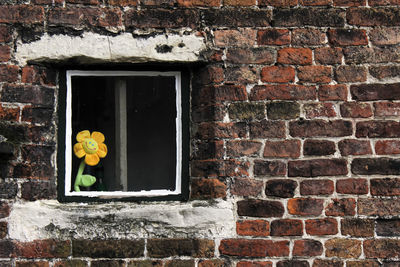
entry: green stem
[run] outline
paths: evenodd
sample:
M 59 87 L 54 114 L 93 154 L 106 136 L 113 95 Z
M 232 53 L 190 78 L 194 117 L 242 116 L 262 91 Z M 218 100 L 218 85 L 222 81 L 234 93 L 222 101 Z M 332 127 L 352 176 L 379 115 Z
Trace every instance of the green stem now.
M 74 185 L 74 189 L 76 192 L 80 192 L 80 190 L 79 185 L 83 183 L 81 181 L 82 179 L 82 175 L 85 168 L 85 163 L 83 158 L 79 166 L 77 175 L 75 181 Z

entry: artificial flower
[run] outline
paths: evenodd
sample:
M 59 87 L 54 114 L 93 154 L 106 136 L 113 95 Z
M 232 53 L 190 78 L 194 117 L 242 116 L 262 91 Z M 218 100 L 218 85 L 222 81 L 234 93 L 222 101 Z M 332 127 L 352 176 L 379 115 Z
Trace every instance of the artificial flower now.
M 77 142 L 73 148 L 75 155 L 79 158 L 85 157 L 84 161 L 88 165 L 93 166 L 99 164 L 100 158 L 104 158 L 107 154 L 107 146 L 104 144 L 105 138 L 103 134 L 95 131 L 90 134 L 89 130 L 85 130 L 78 133 L 76 137 Z

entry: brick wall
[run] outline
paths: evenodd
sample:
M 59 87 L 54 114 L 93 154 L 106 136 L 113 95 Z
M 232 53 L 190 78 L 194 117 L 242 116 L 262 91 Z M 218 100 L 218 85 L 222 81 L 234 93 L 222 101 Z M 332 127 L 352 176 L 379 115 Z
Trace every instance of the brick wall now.
M 0 4 L 0 176 L 0 266 L 138 266 L 211 267 L 230 266 L 319 267 L 400 266 L 400 157 L 400 45 L 400 0 L 88 0 L 3 0 Z M 193 34 L 204 37 L 207 49 L 201 52 L 202 65 L 192 67 L 191 138 L 191 203 L 211 206 L 213 202 L 231 203 L 237 232 L 226 236 L 170 235 L 163 236 L 155 231 L 142 238 L 98 233 L 90 238 L 66 238 L 65 232 L 52 230 L 53 235 L 34 240 L 17 239 L 9 217 L 17 207 L 39 201 L 40 205 L 51 204 L 68 211 L 69 205 L 57 203 L 55 154 L 57 143 L 56 103 L 58 99 L 57 69 L 36 64 L 23 64 L 15 57 L 19 45 L 38 41 L 46 34 L 79 36 L 86 31 L 103 35 L 116 36 L 125 32 L 151 35 L 169 33 Z M 97 225 L 109 226 L 110 220 L 101 220 Z M 40 224 L 30 231 L 40 231 Z M 159 203 L 146 203 L 155 207 Z

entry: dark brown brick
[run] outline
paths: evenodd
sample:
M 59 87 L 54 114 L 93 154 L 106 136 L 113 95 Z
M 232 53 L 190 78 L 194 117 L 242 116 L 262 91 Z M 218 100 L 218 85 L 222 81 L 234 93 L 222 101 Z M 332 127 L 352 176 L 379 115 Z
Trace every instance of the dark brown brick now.
M 358 240 L 335 238 L 336 239 L 331 239 L 326 241 L 325 244 L 325 250 L 326 248 L 325 255 L 328 257 L 349 258 L 358 258 L 361 254 L 361 242 L 362 241 Z
M 21 191 L 21 197 L 26 200 L 33 201 L 41 199 L 55 199 L 56 197 L 56 187 L 53 181 L 33 181 L 29 182 L 25 182 L 22 184 Z
M 263 144 L 257 141 L 243 140 L 233 140 L 235 141 L 230 141 L 226 143 L 226 155 L 229 157 L 234 157 L 253 156 L 257 156 L 260 154 L 260 150 L 262 145 Z
M 358 213 L 359 215 L 374 216 L 381 216 L 379 217 L 388 216 L 399 216 L 400 214 L 400 202 L 396 199 L 391 199 L 369 198 L 361 198 L 363 199 L 358 199 L 357 203 Z
M 312 267 L 343 267 L 343 262 L 339 260 L 331 260 L 315 259 L 313 263 Z
M 371 105 L 367 103 L 352 102 L 348 102 L 340 105 L 340 109 L 342 117 L 347 118 L 368 118 L 373 116 L 373 113 Z
M 44 19 L 44 8 L 39 6 L 21 5 L 0 5 L 0 23 L 17 23 L 26 24 L 43 23 Z
M 200 7 L 198 6 L 212 7 L 212 6 L 216 7 L 220 5 L 220 1 L 216 0 L 197 0 L 191 1 L 183 0 L 179 0 L 177 1 L 178 5 L 186 7 Z
M 361 174 L 370 175 L 374 174 L 391 175 L 400 175 L 400 159 L 384 158 L 357 158 L 353 160 L 351 170 L 352 168 L 352 173 L 357 174 Z
M 378 117 L 398 116 L 400 115 L 400 103 L 386 102 L 377 102 L 375 103 L 374 104 L 374 108 L 375 116 Z
M 274 63 L 276 56 L 276 51 L 271 48 L 245 48 L 247 49 L 239 48 L 231 48 L 227 50 L 226 57 L 226 61 L 231 63 L 248 64 L 269 64 Z
M 365 121 L 357 123 L 356 128 L 356 137 L 385 138 L 391 138 L 400 137 L 400 135 L 398 131 L 400 129 L 400 125 L 398 122 L 389 120 L 384 121 L 380 121 L 376 120 L 377 121 Z
M 314 86 L 293 85 L 287 84 L 283 84 L 281 85 L 258 85 L 254 86 L 249 97 L 251 101 L 252 100 L 311 100 L 316 100 L 316 87 Z
M 355 179 L 352 178 L 348 179 L 338 180 L 336 183 L 336 190 L 338 193 L 345 194 L 359 194 L 359 195 L 368 193 L 368 181 L 365 179 Z
M 261 194 L 263 186 L 263 182 L 258 180 L 252 179 L 241 178 L 237 178 L 233 180 L 231 188 L 231 192 L 233 195 L 242 196 L 258 196 Z
M 325 218 L 323 219 L 314 219 L 306 220 L 305 223 L 305 227 L 307 234 L 312 235 L 319 236 L 330 235 L 334 235 L 338 233 L 338 224 L 336 220 L 337 219 L 329 218 Z
M 375 65 L 369 67 L 369 72 L 372 77 L 373 75 L 373 77 L 381 80 L 387 78 L 392 78 L 399 77 L 400 75 L 400 66 L 385 66 Z M 399 38 L 400 40 L 400 35 Z
M 233 67 L 227 67 L 225 70 L 225 82 L 228 83 L 240 83 L 238 84 L 254 83 L 258 82 L 258 70 L 252 66 L 235 66 Z
M 264 148 L 263 156 L 269 158 L 269 157 L 276 158 L 298 158 L 300 155 L 300 151 L 301 145 L 300 140 L 286 140 L 282 141 L 266 141 Z
M 109 3 L 110 5 L 119 6 L 124 6 L 122 7 L 129 6 L 136 6 L 138 5 L 138 1 L 136 0 L 110 0 Z M 166 1 L 162 1 L 164 0 L 159 1 L 155 0 L 156 1 L 149 0 L 145 0 L 141 2 L 144 5 L 155 5 L 156 3 L 161 5 L 163 4 L 168 5 L 168 0 Z
M 347 100 L 347 89 L 346 85 L 339 84 L 337 85 L 321 85 L 319 86 L 318 95 L 318 99 L 321 101 L 343 101 Z
M 380 140 L 375 143 L 375 150 L 376 154 L 381 155 L 385 155 L 400 154 L 400 141 L 396 140 Z
M 300 194 L 303 195 L 330 195 L 333 193 L 334 189 L 334 185 L 333 181 L 329 180 L 305 180 L 300 183 Z
M 343 159 L 316 159 L 312 160 L 308 160 L 288 161 L 288 176 L 293 177 L 297 176 L 304 177 L 331 176 L 345 175 L 348 173 L 347 168 L 347 161 Z
M 374 224 L 375 224 L 374 220 L 368 219 L 350 218 L 352 219 L 342 219 L 341 222 L 341 232 L 344 236 L 348 235 L 352 237 L 370 237 L 374 236 Z
M 258 236 L 260 237 L 265 236 L 269 236 L 270 229 L 268 221 L 260 220 L 247 220 L 245 221 L 240 221 L 236 222 L 236 228 L 237 234 L 244 236 Z
M 224 71 L 222 67 L 214 65 L 211 66 L 208 66 L 204 68 L 202 68 L 195 73 L 197 79 L 193 82 L 199 85 L 218 84 L 224 81 Z
M 312 103 L 304 104 L 303 106 L 303 110 L 305 113 L 306 118 L 311 119 L 322 117 L 335 117 L 337 116 L 336 112 L 335 107 L 332 103 L 326 103 L 320 102 L 318 103 Z
M 217 179 L 211 179 L 204 178 L 200 179 L 192 179 L 191 182 L 191 199 L 205 199 L 224 198 L 226 195 L 226 190 L 227 188 L 225 184 Z
M 333 29 L 328 31 L 329 42 L 333 45 L 336 46 L 351 46 L 364 45 L 368 45 L 368 41 L 366 32 L 365 30 L 357 29 Z
M 396 258 L 400 257 L 400 240 L 390 239 L 373 239 L 369 240 L 365 240 L 363 244 L 364 252 L 366 257 L 369 258 Z
M 270 226 L 271 228 L 271 233 L 270 231 L 271 236 L 302 236 L 303 234 L 303 224 L 301 220 L 285 219 L 279 219 L 281 220 L 276 220 L 272 221 Z
M 316 240 L 304 239 L 306 240 L 296 240 L 294 243 L 293 252 L 293 256 L 306 257 L 313 257 L 317 256 L 322 255 L 323 251 L 323 248 L 322 243 Z
M 400 5 L 400 4 L 399 0 L 375 0 L 373 1 L 369 1 L 369 5 L 372 6 L 379 6 L 396 5 Z
M 348 136 L 352 135 L 352 125 L 350 121 L 338 120 L 324 121 L 326 120 L 312 120 L 308 121 L 302 120 L 297 121 L 293 121 L 289 122 L 289 131 L 291 136 L 296 137 L 339 137 Z
M 285 131 L 286 127 L 284 122 L 282 121 L 277 121 L 263 120 L 259 122 L 250 122 L 249 126 L 250 138 L 281 138 L 285 137 Z
M 333 0 L 334 7 L 335 6 L 342 6 L 346 7 L 361 6 L 365 6 L 366 4 L 366 0 Z
M 364 47 L 354 46 L 352 47 L 347 47 L 342 51 L 344 51 L 345 61 L 348 64 L 354 64 L 377 63 L 381 63 L 398 62 L 400 61 L 400 57 L 399 53 L 400 49 L 396 46 L 371 47 Z
M 288 202 L 287 206 L 289 214 L 295 215 L 306 216 L 317 216 L 321 215 L 323 209 L 324 201 L 323 199 L 303 198 L 295 198 L 293 199 L 289 199 Z
M 391 27 L 400 25 L 400 11 L 396 8 L 352 8 L 347 10 L 347 19 L 348 23 L 352 25 L 363 26 L 391 26 Z
M 284 261 L 279 261 L 276 266 L 279 267 L 309 267 L 309 263 L 307 261 L 301 260 L 282 260 Z
M 361 155 L 372 154 L 372 151 L 370 143 L 368 140 L 347 139 L 346 139 L 339 141 L 338 146 L 342 156 L 355 155 Z
M 307 65 L 311 65 L 312 63 L 312 50 L 308 48 L 293 48 L 289 47 L 291 48 L 283 48 L 278 51 L 278 55 L 277 60 L 278 63 L 286 64 Z
M 316 156 L 327 155 L 332 155 L 335 153 L 336 149 L 335 144 L 333 141 L 322 140 L 318 140 L 306 139 L 303 145 L 303 154 L 306 155 L 312 155 Z
M 365 67 L 359 66 L 354 66 L 350 65 L 352 66 L 340 66 L 336 69 L 335 74 L 335 79 L 340 83 L 366 82 L 367 78 L 367 71 Z
M 238 9 L 205 9 L 202 14 L 204 19 L 204 23 L 208 26 L 216 27 L 220 26 L 221 27 L 266 27 L 270 26 L 271 18 L 272 13 L 271 10 L 261 10 L 249 8 L 242 8 Z
M 317 45 L 321 45 L 325 43 L 326 35 L 322 30 L 318 29 L 294 29 L 292 32 L 292 45 L 301 46 Z
M 56 267 L 87 267 L 88 263 L 87 261 L 81 260 L 63 260 L 55 262 L 53 266 Z M 130 267 L 132 267 L 131 265 Z M 157 265 L 156 267 L 158 267 Z
M 261 74 L 261 79 L 263 82 L 282 83 L 293 82 L 295 78 L 295 70 L 293 67 L 287 66 L 267 66 L 262 69 Z
M 192 111 L 191 113 L 193 122 L 199 122 L 218 121 L 222 121 L 225 115 L 225 109 L 224 105 L 220 104 L 214 104 L 216 105 L 211 104 L 213 105 L 199 106 L 194 106 L 192 107 Z
M 55 97 L 54 96 L 54 89 L 45 87 L 24 85 L 4 84 L 3 89 L 1 93 L 1 102 L 14 102 L 34 104 L 48 106 L 53 106 Z
M 400 100 L 400 83 L 394 83 L 392 84 L 369 84 L 351 85 L 350 89 L 353 100 L 363 101 L 386 100 Z
M 298 8 L 294 9 L 275 9 L 273 14 L 274 20 L 274 26 L 283 27 L 295 27 L 297 26 L 302 27 L 306 26 L 329 27 L 343 27 L 345 22 L 345 14 L 343 10 L 331 8 L 333 9 L 303 8 Z
M 274 180 L 270 180 L 266 182 L 265 193 L 268 196 L 280 197 L 285 198 L 290 198 L 294 196 L 296 188 L 297 188 L 297 182 L 293 180 L 283 179 L 278 179 Z
M 325 210 L 325 214 L 328 216 L 354 216 L 355 214 L 356 203 L 354 199 L 350 198 L 346 198 L 342 199 L 331 199 L 331 201 L 328 205 Z
M 181 256 L 204 257 L 213 257 L 214 253 L 214 241 L 210 240 L 202 239 L 149 239 L 147 242 L 147 248 L 149 257 L 157 258 L 161 258 L 173 256 Z
M 254 175 L 257 176 L 284 176 L 286 173 L 286 164 L 282 161 L 268 161 L 256 160 L 254 163 Z
M 247 121 L 260 120 L 265 119 L 265 108 L 264 104 L 253 103 L 249 102 L 243 102 L 241 103 L 234 103 L 229 106 L 228 110 L 229 116 L 231 120 Z
M 374 28 L 370 30 L 369 35 L 370 41 L 375 45 L 395 45 L 399 43 L 400 42 L 399 37 L 400 39 L 400 29 L 396 28 Z
M 16 267 L 49 267 L 49 262 L 45 261 L 17 261 L 16 263 Z
M 270 28 L 272 29 L 259 30 L 257 33 L 257 44 L 260 45 L 285 45 L 290 44 L 291 40 L 290 35 L 290 31 L 286 29 L 278 29 Z
M 0 25 L 0 42 L 10 42 L 12 40 L 12 36 L 13 28 L 11 26 L 5 25 Z
M 299 0 L 283 0 L 285 1 L 279 0 L 260 0 L 259 5 L 260 6 L 266 6 L 283 7 L 287 7 L 296 6 L 298 1 Z
M 74 257 L 81 257 L 104 258 L 129 258 L 140 257 L 144 255 L 144 240 L 73 240 L 72 245 L 73 250 L 72 251 Z
M 253 46 L 256 40 L 256 30 L 252 29 L 249 29 L 239 28 L 239 30 L 218 30 L 214 31 L 214 37 L 215 45 L 219 47 L 248 47 Z
M 250 199 L 248 200 L 242 200 L 237 202 L 238 211 L 237 211 L 239 216 L 260 217 L 282 217 L 284 213 L 284 208 L 281 202 L 277 201 L 258 200 Z
M 192 98 L 194 99 L 193 104 L 197 106 L 201 104 L 220 103 L 226 101 L 238 101 L 247 99 L 247 95 L 245 86 L 241 85 L 219 85 L 215 86 L 206 86 L 198 88 L 194 88 L 194 90 L 192 93 Z
M 11 50 L 10 46 L 6 45 L 2 46 L 0 46 L 0 62 L 6 62 L 10 60 L 11 58 Z
M 379 262 L 371 260 L 363 260 L 361 261 L 347 261 L 346 264 L 347 267 L 377 267 L 382 266 L 379 263 Z
M 267 115 L 269 120 L 283 120 L 294 119 L 300 116 L 300 106 L 298 103 L 294 102 L 278 101 L 280 102 L 272 102 L 267 104 Z
M 257 239 L 252 240 L 246 239 L 222 239 L 220 245 L 219 250 L 222 255 L 234 256 L 249 257 L 283 257 L 289 255 L 289 241 L 277 241 Z
M 375 196 L 399 196 L 400 194 L 400 179 L 398 178 L 383 178 L 379 179 L 371 179 L 370 184 L 371 182 L 371 194 Z
M 249 262 L 251 261 L 239 261 L 236 266 L 239 267 L 271 267 L 273 266 L 272 262 L 266 261 L 255 261 Z
M 141 10 L 131 9 L 125 13 L 124 19 L 126 27 L 131 28 L 176 28 L 185 27 L 196 28 L 199 22 L 199 14 L 197 10 L 187 9 L 176 9 L 172 10 L 162 9 L 145 9 Z
M 198 267 L 228 267 L 229 265 L 229 261 L 222 260 L 216 259 L 214 260 L 200 260 L 198 264 Z
M 400 220 L 398 219 L 380 219 L 376 221 L 376 232 L 378 236 L 400 236 Z
M 91 266 L 94 267 L 123 267 L 125 266 L 125 262 L 122 260 L 94 260 L 96 261 L 91 261 Z
M 324 64 L 334 65 L 335 64 L 339 64 L 342 62 L 343 54 L 342 48 L 334 47 L 333 48 L 329 47 L 319 47 L 321 48 L 316 48 L 314 51 L 315 60 L 317 63 Z
M 30 242 L 17 242 L 19 241 L 14 242 L 14 249 L 16 257 L 31 258 L 65 258 L 70 256 L 71 245 L 71 241 L 63 241 L 52 239 L 45 239 L 43 240 L 38 240 Z
M 254 0 L 224 0 L 223 3 L 224 6 L 252 6 L 256 5 L 256 1 Z
M 215 123 L 211 122 L 205 122 L 198 124 L 195 134 L 197 138 L 206 140 L 210 139 L 221 138 L 237 138 L 246 136 L 246 125 L 244 122 L 232 123 L 225 123 L 217 122 Z
M 1 222 L 0 223 L 0 239 L 2 239 L 6 238 L 6 237 L 8 233 L 8 223 L 4 221 L 3 221 Z

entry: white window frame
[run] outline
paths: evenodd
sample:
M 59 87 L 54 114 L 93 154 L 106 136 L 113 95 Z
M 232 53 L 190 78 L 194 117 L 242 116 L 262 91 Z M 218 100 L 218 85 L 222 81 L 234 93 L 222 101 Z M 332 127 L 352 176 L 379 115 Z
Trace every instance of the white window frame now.
M 174 195 L 178 195 L 182 193 L 181 187 L 182 183 L 182 114 L 181 91 L 181 84 L 182 80 L 181 76 L 181 72 L 175 71 L 166 72 L 156 71 L 115 71 L 71 70 L 66 70 L 66 85 L 67 89 L 66 98 L 66 111 L 65 115 L 66 127 L 65 143 L 66 147 L 65 152 L 65 186 L 64 190 L 65 196 L 81 196 L 86 197 L 109 198 L 142 197 L 150 197 Z M 175 77 L 176 101 L 176 109 L 177 113 L 176 122 L 176 167 L 175 190 L 152 190 L 130 191 L 83 191 L 79 192 L 71 191 L 72 180 L 74 179 L 72 172 L 72 149 L 73 143 L 71 143 L 72 137 L 72 84 L 71 80 L 73 76 L 98 76 L 102 77 L 107 76 L 113 77 L 138 76 L 146 76 L 151 77 L 160 76 Z M 107 144 L 107 136 L 106 138 L 105 144 Z

